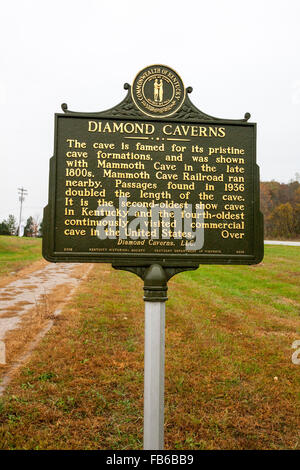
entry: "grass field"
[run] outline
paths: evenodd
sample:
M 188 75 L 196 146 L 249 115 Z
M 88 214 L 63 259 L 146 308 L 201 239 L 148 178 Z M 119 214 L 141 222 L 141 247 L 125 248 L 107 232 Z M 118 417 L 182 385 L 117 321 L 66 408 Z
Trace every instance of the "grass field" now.
M 165 449 L 300 449 L 299 425 L 300 411 L 300 366 L 292 363 L 292 342 L 300 339 L 300 251 L 299 247 L 267 246 L 264 260 L 259 266 L 202 266 L 196 271 L 179 274 L 169 282 L 169 300 L 166 305 L 165 430 Z M 114 270 L 108 265 L 95 265 L 52 329 L 40 344 L 28 363 L 20 370 L 0 401 L 0 449 L 141 449 L 143 429 L 143 367 L 144 307 L 142 297 L 142 282 L 133 274 Z
M 0 277 L 6 275 L 11 272 L 15 272 L 41 258 L 41 238 L 18 237 L 12 236 L 6 236 L 0 235 Z

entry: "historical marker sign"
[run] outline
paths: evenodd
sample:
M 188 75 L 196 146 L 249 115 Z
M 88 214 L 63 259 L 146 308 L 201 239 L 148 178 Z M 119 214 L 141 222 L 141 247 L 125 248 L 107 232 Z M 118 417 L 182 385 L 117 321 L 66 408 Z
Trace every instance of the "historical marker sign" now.
M 43 254 L 48 261 L 91 262 L 110 262 L 116 265 L 145 266 L 156 263 L 166 266 L 186 266 L 204 263 L 254 264 L 262 260 L 263 252 L 263 224 L 259 206 L 259 171 L 256 162 L 256 124 L 247 122 L 249 115 L 240 120 L 227 120 L 212 117 L 200 111 L 191 103 L 181 80 L 176 72 L 162 64 L 144 68 L 136 77 L 132 86 L 126 85 L 128 94 L 124 101 L 110 110 L 97 113 L 79 113 L 70 111 L 63 105 L 64 113 L 55 115 L 55 147 L 50 169 L 49 205 L 44 209 L 45 233 L 43 239 Z
M 240 120 L 225 120 L 212 117 L 198 110 L 187 97 L 192 88 L 185 89 L 179 76 L 174 70 L 162 65 L 152 65 L 138 73 L 131 87 L 125 83 L 128 94 L 122 103 L 109 110 L 97 113 L 80 113 L 69 111 L 66 105 L 61 105 L 65 114 L 55 114 L 55 149 L 50 165 L 49 203 L 44 212 L 43 256 L 51 262 L 109 262 L 116 268 L 132 271 L 144 280 L 145 324 L 144 449 L 163 449 L 164 357 L 164 337 L 165 305 L 168 280 L 178 272 L 197 268 L 200 263 L 252 264 L 260 262 L 263 256 L 263 220 L 259 208 L 259 171 L 256 162 L 256 124 L 248 123 L 249 115 Z

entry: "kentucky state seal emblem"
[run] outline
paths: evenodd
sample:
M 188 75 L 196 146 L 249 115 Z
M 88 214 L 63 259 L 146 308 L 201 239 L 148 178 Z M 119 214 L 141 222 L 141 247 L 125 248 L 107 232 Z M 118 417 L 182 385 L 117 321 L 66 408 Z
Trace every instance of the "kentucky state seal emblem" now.
M 165 117 L 173 115 L 183 104 L 185 97 L 185 89 L 182 81 L 179 75 L 172 69 L 163 65 L 153 65 L 145 68 L 138 73 L 133 82 L 131 90 L 133 100 L 138 109 L 148 116 L 155 117 Z

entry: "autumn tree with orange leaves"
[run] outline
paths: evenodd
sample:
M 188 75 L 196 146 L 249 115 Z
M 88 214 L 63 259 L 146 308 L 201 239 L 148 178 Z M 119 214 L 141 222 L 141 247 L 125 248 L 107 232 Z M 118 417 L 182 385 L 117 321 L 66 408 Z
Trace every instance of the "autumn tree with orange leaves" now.
M 264 220 L 265 238 L 270 239 L 300 239 L 300 175 L 297 174 L 295 179 L 286 184 L 277 182 L 273 180 L 269 182 L 261 182 L 260 187 L 260 202 L 261 210 L 264 216 Z

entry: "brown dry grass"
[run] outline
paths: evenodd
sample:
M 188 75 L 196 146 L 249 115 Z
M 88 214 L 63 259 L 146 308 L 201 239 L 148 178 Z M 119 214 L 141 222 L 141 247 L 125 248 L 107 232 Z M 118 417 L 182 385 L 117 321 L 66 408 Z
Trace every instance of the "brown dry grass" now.
M 23 278 L 32 273 L 36 271 L 44 268 L 48 263 L 46 260 L 41 259 L 32 263 L 29 265 L 24 266 L 20 266 L 19 268 L 12 267 L 11 269 L 16 269 L 16 271 L 12 271 L 11 273 L 7 274 L 3 274 L 0 278 L 0 288 L 2 288 L 6 286 L 12 282 Z
M 178 275 L 170 282 L 166 321 L 165 441 L 165 449 L 300 449 L 299 427 L 300 405 L 299 384 L 299 367 L 291 362 L 292 342 L 300 336 L 300 324 L 297 304 L 300 300 L 299 281 L 300 257 L 295 257 L 298 251 L 273 248 L 268 250 L 263 264 L 253 269 L 249 267 L 202 267 L 195 272 Z M 18 371 L 1 402 L 0 441 L 2 449 L 140 449 L 142 445 L 143 409 L 143 387 L 144 307 L 142 299 L 142 282 L 132 274 L 116 271 L 107 266 L 96 264 L 73 298 L 65 307 L 62 315 L 38 347 L 24 367 Z M 292 299 L 292 303 L 280 302 L 281 297 Z M 276 265 L 276 254 L 280 252 L 281 261 Z
M 30 310 L 26 313 L 22 315 L 21 320 L 16 329 L 9 331 L 5 337 L 6 359 L 6 365 L 0 365 L 0 377 L 10 371 L 12 365 L 20 358 L 30 350 L 31 344 L 42 329 L 51 321 L 59 321 L 60 316 L 54 316 L 54 312 L 63 305 L 70 292 L 69 284 L 62 284 L 49 292 L 45 292 Z M 30 302 L 22 301 L 10 307 L 6 308 L 6 315 L 2 314 L 0 318 L 15 316 L 19 309 L 17 308 Z M 72 276 L 80 280 L 89 268 L 89 265 L 79 265 L 72 270 Z M 25 269 L 27 274 L 31 274 L 34 270 L 29 270 Z

